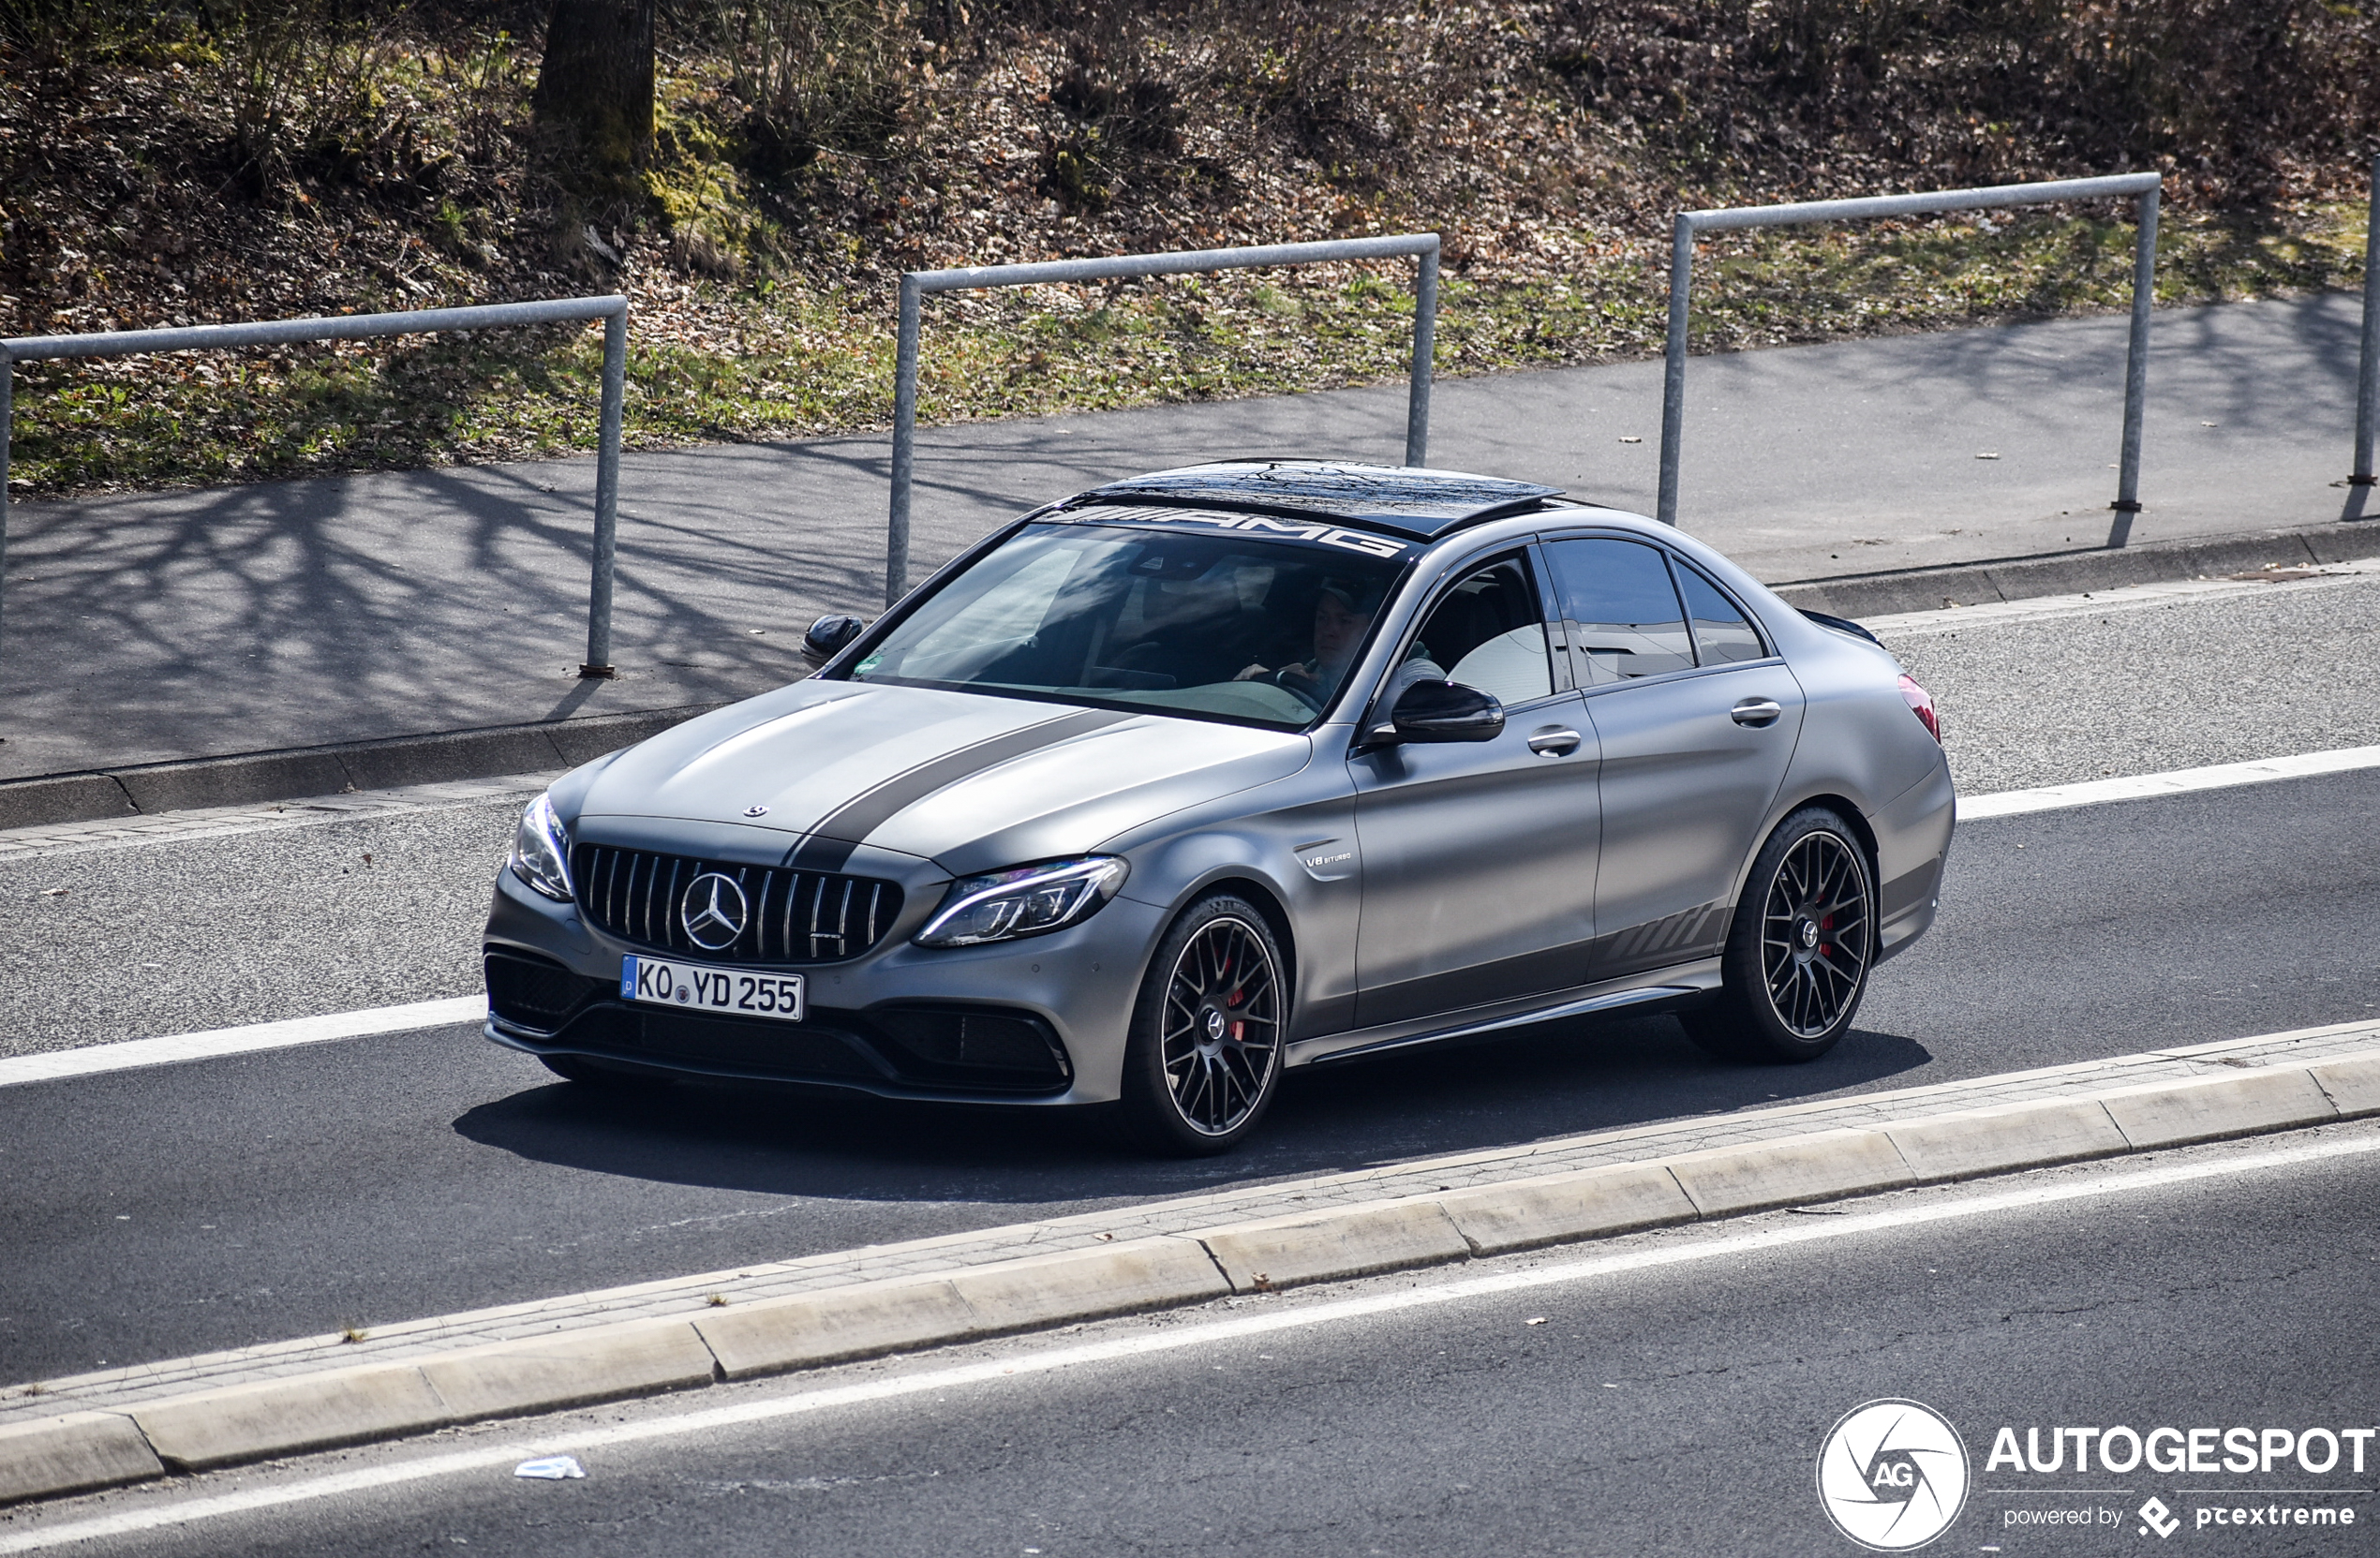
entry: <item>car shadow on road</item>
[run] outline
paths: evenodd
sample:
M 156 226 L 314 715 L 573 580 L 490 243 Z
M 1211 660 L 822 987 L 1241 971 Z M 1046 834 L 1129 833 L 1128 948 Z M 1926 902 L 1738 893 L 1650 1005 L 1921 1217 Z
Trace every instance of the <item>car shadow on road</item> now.
M 1913 1038 L 1857 1030 L 1823 1059 L 1802 1066 L 1742 1066 L 1715 1061 L 1694 1047 L 1673 1018 L 1558 1022 L 1499 1041 L 1292 1073 L 1259 1133 L 1236 1152 L 1214 1160 L 1155 1160 L 1119 1150 L 1085 1112 L 930 1105 L 760 1087 L 692 1084 L 622 1094 L 566 1084 L 534 1087 L 470 1109 L 454 1122 L 465 1138 L 528 1159 L 593 1173 L 759 1194 L 908 1203 L 976 1204 L 1050 1212 L 1382 1165 L 1414 1157 L 1487 1150 L 1580 1133 L 1751 1109 L 1869 1089 L 1928 1065 L 1934 1057 Z

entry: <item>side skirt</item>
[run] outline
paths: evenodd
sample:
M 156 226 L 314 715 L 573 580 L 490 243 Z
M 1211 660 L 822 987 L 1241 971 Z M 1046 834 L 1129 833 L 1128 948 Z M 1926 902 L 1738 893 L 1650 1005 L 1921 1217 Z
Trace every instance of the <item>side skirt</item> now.
M 1721 986 L 1721 959 L 1713 957 L 1631 976 L 1435 1016 L 1295 1041 L 1288 1047 L 1287 1065 L 1298 1067 L 1373 1056 L 1391 1050 L 1476 1038 L 1545 1021 L 1697 998 Z

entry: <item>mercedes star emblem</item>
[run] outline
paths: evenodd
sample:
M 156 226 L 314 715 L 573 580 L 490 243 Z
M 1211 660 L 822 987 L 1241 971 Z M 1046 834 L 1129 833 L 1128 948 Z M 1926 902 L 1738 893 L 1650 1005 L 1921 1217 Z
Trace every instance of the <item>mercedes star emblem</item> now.
M 744 931 L 748 912 L 746 895 L 735 880 L 720 872 L 705 872 L 690 883 L 681 901 L 681 922 L 690 939 L 699 948 L 716 953 L 733 945 Z

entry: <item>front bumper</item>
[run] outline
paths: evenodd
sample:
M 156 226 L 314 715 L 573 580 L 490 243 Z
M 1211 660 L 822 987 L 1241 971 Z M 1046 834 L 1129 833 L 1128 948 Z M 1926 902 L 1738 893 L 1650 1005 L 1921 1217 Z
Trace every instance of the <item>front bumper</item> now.
M 976 948 L 926 949 L 907 941 L 943 896 L 937 886 L 919 884 L 895 927 L 873 951 L 851 959 L 792 965 L 808 977 L 808 1010 L 801 1024 L 719 1016 L 618 999 L 622 957 L 634 952 L 685 959 L 686 954 L 632 944 L 588 925 L 576 908 L 536 896 L 506 872 L 499 872 L 483 947 L 492 1013 L 484 1032 L 495 1043 L 531 1054 L 582 1056 L 687 1075 L 845 1088 L 889 1097 L 1046 1105 L 1108 1102 L 1118 1096 L 1126 1033 L 1145 961 L 1164 924 L 1164 911 L 1119 897 L 1078 926 L 1049 935 Z

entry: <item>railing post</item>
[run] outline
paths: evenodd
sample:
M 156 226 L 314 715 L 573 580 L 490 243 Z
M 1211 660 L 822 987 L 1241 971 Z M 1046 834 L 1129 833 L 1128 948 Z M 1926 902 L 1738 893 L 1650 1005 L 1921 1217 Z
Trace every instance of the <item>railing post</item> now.
M 1434 360 L 1435 334 L 1439 273 L 1439 250 L 1435 245 L 1420 255 L 1416 284 L 1413 354 L 1409 378 L 1408 418 L 1404 463 L 1409 468 L 1426 465 Z
M 0 642 L 5 642 L 5 587 L 7 550 L 9 524 L 10 448 L 13 416 L 13 360 L 6 345 L 0 345 Z
M 2380 154 L 2375 154 L 2372 168 L 2363 299 L 2363 310 L 2354 465 L 2349 480 L 2353 485 L 2371 486 L 2380 482 L 2375 473 L 2375 432 L 2380 429 Z
M 902 275 L 900 289 L 896 371 L 896 396 L 891 459 L 891 488 L 886 549 L 885 604 L 889 608 L 905 593 L 911 527 L 911 492 L 914 471 L 914 447 L 917 395 L 919 319 L 922 285 L 915 274 Z
M 1673 527 L 1677 523 L 1677 512 L 1690 283 L 1695 228 L 1691 215 L 1682 212 L 1675 217 L 1670 276 L 1657 519 Z
M 612 660 L 611 633 L 616 555 L 617 492 L 623 414 L 627 322 L 626 303 L 606 318 L 595 498 L 587 660 L 579 668 L 580 677 L 609 678 L 616 675 Z
M 2109 507 L 2115 512 L 2107 544 L 2112 549 L 2127 545 L 2134 517 L 2142 509 L 2138 494 L 2149 325 L 2153 304 L 2160 187 L 2151 187 L 2137 198 L 2135 260 L 2125 387 L 2125 402 L 2120 460 L 2119 494 Z

